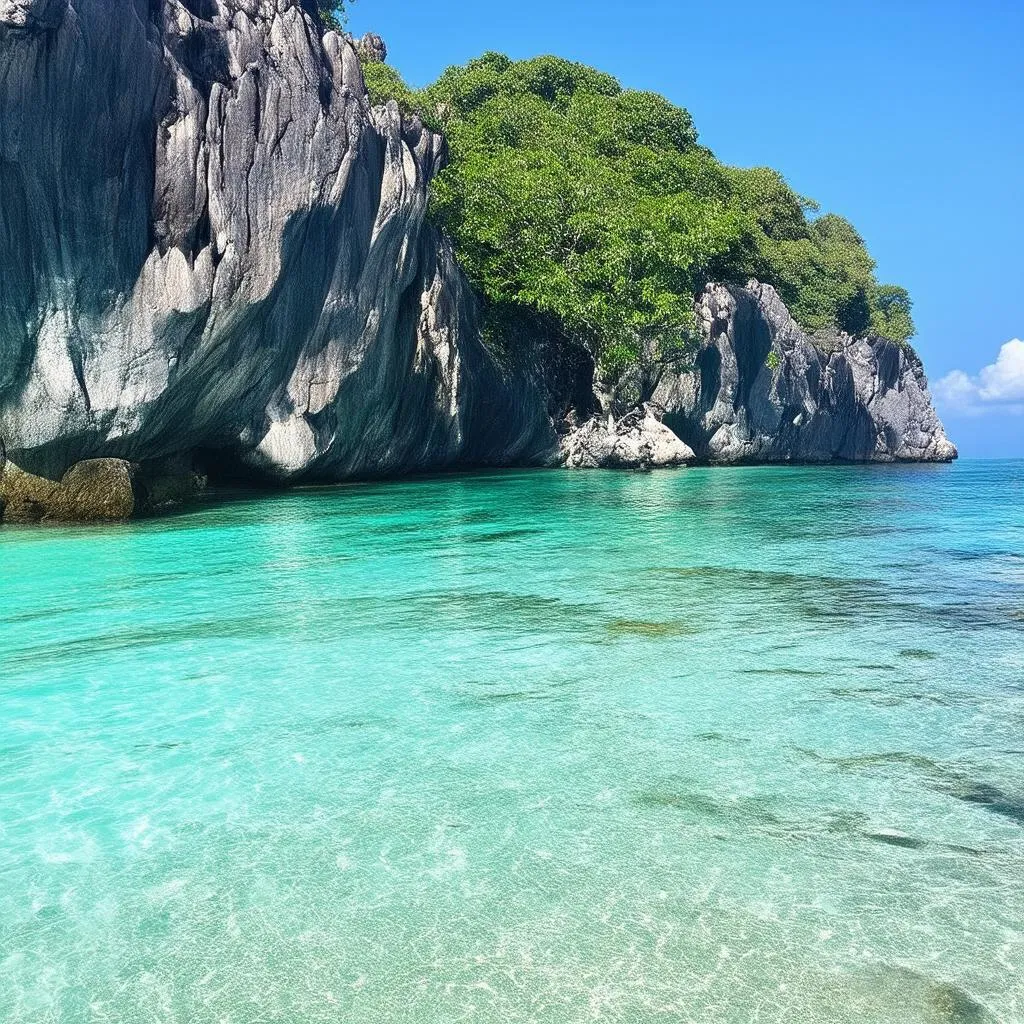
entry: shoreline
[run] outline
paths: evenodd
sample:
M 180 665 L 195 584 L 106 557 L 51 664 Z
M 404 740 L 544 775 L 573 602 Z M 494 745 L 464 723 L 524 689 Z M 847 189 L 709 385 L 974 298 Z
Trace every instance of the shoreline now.
M 176 496 L 155 503 L 139 481 L 138 464 L 116 459 L 98 459 L 76 464 L 57 482 L 23 472 L 13 461 L 0 466 L 0 526 L 84 526 L 151 521 L 186 513 L 214 502 L 229 502 L 298 493 L 391 484 L 539 472 L 575 474 L 608 473 L 626 475 L 642 475 L 701 470 L 758 469 L 825 469 L 932 468 L 949 467 L 958 462 L 1003 462 L 1015 460 L 964 460 L 960 458 L 945 460 L 794 460 L 717 462 L 695 459 L 685 464 L 665 466 L 584 468 L 531 464 L 501 466 L 469 465 L 391 475 L 362 475 L 340 480 L 309 480 L 292 483 L 254 480 L 245 482 L 227 481 L 211 483 L 200 473 L 191 472 L 192 480 L 178 482 Z M 93 466 L 87 473 L 80 468 Z

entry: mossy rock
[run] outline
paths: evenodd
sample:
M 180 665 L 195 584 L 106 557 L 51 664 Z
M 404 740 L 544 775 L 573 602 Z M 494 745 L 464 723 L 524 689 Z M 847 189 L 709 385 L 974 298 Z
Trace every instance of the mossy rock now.
M 117 459 L 98 459 L 80 462 L 70 468 L 60 481 L 53 481 L 27 473 L 8 461 L 0 474 L 0 516 L 5 523 L 27 523 L 44 521 L 65 522 L 95 522 L 128 520 L 135 514 L 137 504 L 134 484 L 135 470 L 129 462 Z
M 131 519 L 136 509 L 136 498 L 134 485 L 135 469 L 130 463 L 117 459 L 98 459 L 77 463 L 67 472 L 61 482 L 59 508 L 55 518 L 79 521 L 115 521 Z

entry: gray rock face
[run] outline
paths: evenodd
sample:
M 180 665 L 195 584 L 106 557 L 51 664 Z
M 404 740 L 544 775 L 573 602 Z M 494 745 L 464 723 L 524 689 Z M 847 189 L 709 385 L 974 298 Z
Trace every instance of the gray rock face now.
M 710 285 L 697 305 L 706 340 L 690 373 L 665 377 L 654 398 L 665 411 L 665 421 L 702 459 L 714 463 L 842 460 L 859 462 L 950 461 L 958 456 L 934 410 L 921 362 L 909 348 L 881 339 L 853 339 L 843 335 L 811 338 L 799 328 L 773 288 L 752 281 L 745 287 Z
M 541 399 L 525 382 L 507 380 L 479 342 L 471 294 L 444 240 L 424 222 L 428 184 L 443 160 L 443 141 L 394 107 L 370 109 L 356 52 L 334 32 L 321 37 L 308 0 L 0 0 L 0 430 L 13 463 L 56 481 L 74 462 L 103 457 L 138 462 L 205 448 L 254 471 L 279 479 L 333 479 L 444 467 L 460 462 L 497 464 L 543 458 L 555 442 Z
M 363 63 L 386 63 L 388 52 L 385 42 L 378 34 L 368 33 L 354 42 L 356 51 Z
M 634 469 L 641 470 L 684 466 L 695 459 L 693 451 L 658 418 L 657 410 L 646 405 L 613 422 L 604 416 L 594 416 L 561 437 L 556 464 L 573 469 Z

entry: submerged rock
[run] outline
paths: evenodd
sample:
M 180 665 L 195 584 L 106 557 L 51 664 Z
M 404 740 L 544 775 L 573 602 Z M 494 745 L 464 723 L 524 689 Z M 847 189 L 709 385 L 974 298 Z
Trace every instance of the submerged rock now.
M 864 837 L 875 842 L 900 848 L 917 850 L 927 846 L 927 842 L 909 835 L 901 831 L 892 829 L 879 829 L 871 832 L 863 832 Z
M 797 325 L 773 287 L 751 281 L 747 286 L 709 285 L 697 306 L 706 338 L 691 372 L 665 376 L 654 399 L 666 409 L 666 422 L 692 447 L 698 458 L 715 463 L 804 461 L 821 462 L 836 460 L 861 462 L 950 461 L 958 456 L 934 410 L 922 364 L 911 348 L 878 338 L 855 339 L 841 334 L 811 337 Z

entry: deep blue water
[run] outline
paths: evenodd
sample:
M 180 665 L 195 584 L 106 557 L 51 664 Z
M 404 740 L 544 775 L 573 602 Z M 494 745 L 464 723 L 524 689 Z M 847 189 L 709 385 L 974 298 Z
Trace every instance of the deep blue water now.
M 106 529 L 4 528 L 0 538 L 0 1019 L 21 1024 L 300 1024 L 662 1022 L 1018 1022 L 1024 1019 L 1024 462 L 927 467 L 718 469 L 652 474 L 521 472 L 335 488 L 209 504 L 174 518 Z

